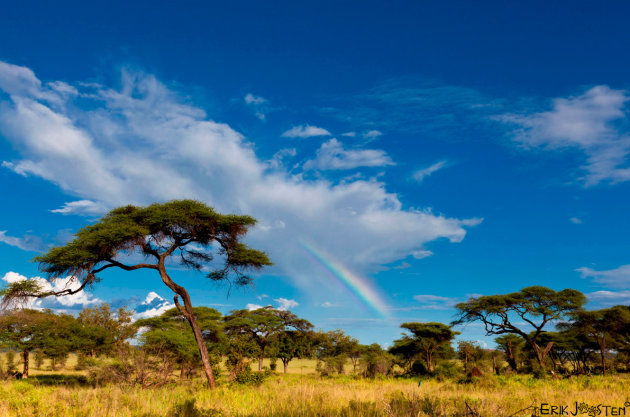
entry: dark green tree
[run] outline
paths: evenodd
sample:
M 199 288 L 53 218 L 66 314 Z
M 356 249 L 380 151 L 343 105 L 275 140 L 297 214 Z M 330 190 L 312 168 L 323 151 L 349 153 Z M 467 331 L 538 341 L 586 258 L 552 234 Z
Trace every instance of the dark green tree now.
M 272 355 L 282 361 L 284 368 L 284 373 L 287 373 L 289 364 L 293 359 L 310 357 L 313 354 L 314 340 L 312 332 L 296 330 L 284 330 L 277 334 L 272 343 Z
M 454 331 L 448 326 L 442 323 L 435 322 L 425 323 L 411 322 L 402 324 L 401 328 L 408 330 L 410 334 L 403 333 L 403 338 L 396 340 L 390 352 L 394 354 L 405 355 L 412 364 L 422 353 L 428 372 L 433 372 L 433 365 L 434 353 L 439 349 L 449 345 L 454 336 L 460 333 Z
M 23 362 L 22 378 L 28 378 L 29 374 L 29 354 L 36 349 L 41 349 L 44 345 L 44 337 L 53 329 L 56 316 L 50 311 L 41 311 L 29 309 L 22 309 L 4 312 L 0 317 L 0 342 L 3 346 L 19 350 L 22 354 Z
M 261 308 L 250 311 L 246 309 L 232 311 L 230 315 L 224 317 L 224 328 L 226 333 L 231 334 L 239 334 L 248 336 L 259 346 L 259 371 L 262 370 L 262 364 L 267 345 L 271 342 L 272 338 L 281 332 L 292 329 L 302 331 L 307 331 L 312 329 L 313 325 L 305 319 L 301 319 L 289 311 L 273 309 L 271 306 Z
M 566 289 L 558 292 L 545 287 L 535 286 L 524 288 L 518 292 L 502 295 L 482 296 L 478 298 L 472 298 L 466 302 L 457 304 L 456 307 L 459 311 L 458 318 L 451 324 L 455 325 L 479 321 L 484 324 L 487 335 L 516 334 L 524 338 L 534 351 L 540 367 L 545 368 L 544 359 L 552 346 L 552 342 L 542 349 L 538 344 L 538 338 L 548 324 L 562 320 L 569 314 L 579 310 L 585 302 L 585 297 L 581 292 L 571 289 Z M 535 330 L 531 332 L 524 330 L 519 322 L 525 322 Z
M 175 293 L 174 299 L 175 305 L 191 326 L 200 354 L 208 383 L 213 389 L 216 385 L 208 354 L 201 331 L 196 321 L 188 291 L 172 279 L 167 271 L 167 259 L 178 260 L 182 266 L 200 271 L 212 261 L 212 249 L 224 258 L 222 267 L 209 273 L 208 278 L 217 281 L 228 281 L 237 285 L 245 285 L 252 282 L 252 278 L 245 274 L 247 270 L 260 268 L 271 263 L 265 253 L 248 247 L 242 241 L 249 228 L 257 222 L 253 217 L 242 215 L 221 215 L 201 202 L 190 200 L 182 200 L 150 205 L 146 207 L 126 206 L 114 209 L 97 222 L 81 229 L 75 234 L 75 238 L 64 246 L 52 248 L 46 253 L 34 259 L 50 280 L 69 275 L 79 282 L 79 288 L 70 287 L 59 291 L 44 291 L 34 279 L 12 283 L 2 291 L 4 303 L 23 300 L 33 297 L 59 296 L 76 293 L 97 282 L 99 272 L 114 268 L 129 271 L 143 269 L 156 270 L 163 283 Z M 124 255 L 140 254 L 145 258 L 144 262 L 129 264 L 124 262 Z
M 480 349 L 479 345 L 475 342 L 471 341 L 462 340 L 458 342 L 458 346 L 457 353 L 459 358 L 464 361 L 464 372 L 468 373 L 468 365 L 469 361 L 473 361 L 477 359 L 476 355 Z
M 358 345 L 358 341 L 352 337 L 346 334 L 341 329 L 325 332 L 320 331 L 314 334 L 314 339 L 316 344 L 315 351 L 315 355 L 319 361 L 318 365 L 322 373 L 328 374 L 335 372 L 342 374 L 344 373 L 344 366 L 348 359 L 354 347 Z

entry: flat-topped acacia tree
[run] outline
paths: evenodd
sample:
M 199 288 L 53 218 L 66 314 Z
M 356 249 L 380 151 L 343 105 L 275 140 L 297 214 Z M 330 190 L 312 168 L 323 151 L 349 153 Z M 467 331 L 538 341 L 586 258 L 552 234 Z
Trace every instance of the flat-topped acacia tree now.
M 244 215 L 221 215 L 201 202 L 190 200 L 178 200 L 141 207 L 130 205 L 114 209 L 94 224 L 86 226 L 76 233 L 74 239 L 63 246 L 53 248 L 33 260 L 39 263 L 40 270 L 52 281 L 60 277 L 71 276 L 81 284 L 77 289 L 68 288 L 58 291 L 44 291 L 37 281 L 29 280 L 12 283 L 2 291 L 3 303 L 24 301 L 32 297 L 60 296 L 74 294 L 99 281 L 97 274 L 107 269 L 118 268 L 127 271 L 150 269 L 157 271 L 163 282 L 175 293 L 174 300 L 175 305 L 191 326 L 199 349 L 208 383 L 213 389 L 216 385 L 206 346 L 194 313 L 189 294 L 185 288 L 174 282 L 167 272 L 166 263 L 177 260 L 184 266 L 201 272 L 212 260 L 211 248 L 223 257 L 222 268 L 214 270 L 207 275 L 213 281 L 226 281 L 236 285 L 246 285 L 252 282 L 252 278 L 245 274 L 248 270 L 257 270 L 271 263 L 266 253 L 246 246 L 241 240 L 256 220 L 252 217 Z M 145 262 L 131 264 L 125 263 L 125 255 L 142 254 Z

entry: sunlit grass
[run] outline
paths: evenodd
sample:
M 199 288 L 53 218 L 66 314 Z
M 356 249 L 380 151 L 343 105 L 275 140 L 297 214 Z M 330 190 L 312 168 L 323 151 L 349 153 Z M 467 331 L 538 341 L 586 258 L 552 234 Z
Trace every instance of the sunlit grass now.
M 244 416 L 382 416 L 406 415 L 429 416 L 463 415 L 467 404 L 483 416 L 507 416 L 531 405 L 550 404 L 572 404 L 576 401 L 593 405 L 602 404 L 621 406 L 630 399 L 630 378 L 626 376 L 601 377 L 597 376 L 555 380 L 537 380 L 529 376 L 498 377 L 490 375 L 470 384 L 451 381 L 424 380 L 418 387 L 418 379 L 361 379 L 350 375 L 322 379 L 312 372 L 315 365 L 313 361 L 294 361 L 291 374 L 283 375 L 280 365 L 277 373 L 260 386 L 245 386 L 223 383 L 214 391 L 208 390 L 200 380 L 143 390 L 135 387 L 110 385 L 102 387 L 93 387 L 88 385 L 54 386 L 45 385 L 34 378 L 29 381 L 8 381 L 0 384 L 0 416 L 140 416 L 144 417 L 209 415 Z M 532 415 L 531 409 L 518 415 Z M 301 375 L 294 370 L 310 370 Z M 625 414 L 630 415 L 630 406 Z

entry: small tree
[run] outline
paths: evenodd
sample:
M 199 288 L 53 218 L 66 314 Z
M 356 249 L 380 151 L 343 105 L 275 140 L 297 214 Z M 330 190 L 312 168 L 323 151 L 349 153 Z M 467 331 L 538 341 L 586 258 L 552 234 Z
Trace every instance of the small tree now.
M 30 280 L 11 283 L 3 292 L 5 304 L 12 301 L 23 301 L 31 297 L 61 296 L 76 293 L 98 281 L 97 273 L 113 268 L 129 271 L 147 269 L 156 271 L 164 284 L 175 293 L 174 299 L 175 305 L 191 326 L 202 360 L 207 380 L 212 389 L 216 386 L 203 336 L 195 318 L 189 292 L 173 280 L 167 271 L 167 259 L 177 258 L 182 266 L 200 271 L 213 259 L 211 248 L 218 248 L 217 253 L 224 256 L 223 267 L 208 274 L 209 278 L 216 281 L 229 281 L 237 285 L 247 285 L 253 280 L 244 273 L 249 269 L 258 269 L 271 263 L 265 253 L 248 247 L 241 242 L 250 227 L 257 223 L 253 217 L 241 215 L 222 215 L 200 202 L 189 200 L 179 200 L 145 207 L 127 206 L 114 209 L 97 222 L 79 230 L 72 241 L 63 246 L 50 249 L 47 253 L 34 259 L 50 280 L 63 276 L 69 276 L 80 283 L 79 287 L 74 289 L 70 287 L 57 291 L 44 291 L 36 281 Z M 145 257 L 146 262 L 127 265 L 121 255 L 139 254 Z
M 262 364 L 266 347 L 271 341 L 273 337 L 281 332 L 291 328 L 296 330 L 305 331 L 310 330 L 313 326 L 309 321 L 299 318 L 294 314 L 289 311 L 279 310 L 274 309 L 270 306 L 250 311 L 245 309 L 232 311 L 232 313 L 224 318 L 225 323 L 224 328 L 227 334 L 242 334 L 247 335 L 259 346 L 259 371 L 262 370 Z
M 296 358 L 304 358 L 312 355 L 313 347 L 313 336 L 311 332 L 300 331 L 296 330 L 286 330 L 277 334 L 273 341 L 273 355 L 282 361 L 284 368 L 284 373 L 286 374 L 288 370 L 288 366 L 291 361 Z
M 15 310 L 0 316 L 0 341 L 5 346 L 19 350 L 22 354 L 23 360 L 23 378 L 28 378 L 29 374 L 29 353 L 39 348 L 43 348 L 45 344 L 45 340 L 52 331 L 56 317 L 51 311 L 41 311 L 29 309 Z
M 403 334 L 403 338 L 395 341 L 392 353 L 396 354 L 398 352 L 404 351 L 413 361 L 422 353 L 429 372 L 433 372 L 433 356 L 437 349 L 449 344 L 452 339 L 459 333 L 454 331 L 448 326 L 442 323 L 435 322 L 425 323 L 411 322 L 402 324 L 401 328 L 407 329 L 411 334 Z
M 522 346 L 524 342 L 523 338 L 515 334 L 505 334 L 494 339 L 497 344 L 499 349 L 505 353 L 508 364 L 513 372 L 518 372 L 518 366 L 517 362 L 519 353 L 522 349 Z
M 77 349 L 82 352 L 87 356 L 94 357 L 97 355 L 110 353 L 114 348 L 119 347 L 126 342 L 126 340 L 134 336 L 137 328 L 132 325 L 133 312 L 125 308 L 119 308 L 114 312 L 108 304 L 105 303 L 95 307 L 84 307 L 79 314 L 78 319 L 78 333 L 77 337 L 79 338 Z
M 176 308 L 165 311 L 161 316 L 139 320 L 134 325 L 145 330 L 140 337 L 143 349 L 150 354 L 166 354 L 172 360 L 180 366 L 180 378 L 191 377 L 196 366 L 201 365 L 201 357 L 193 335 L 186 331 L 187 323 Z M 211 359 L 211 364 L 217 363 L 220 356 L 220 343 L 223 338 L 221 330 L 221 313 L 214 309 L 206 307 L 194 307 L 193 311 L 205 342 L 210 345 L 209 351 Z
M 345 334 L 342 330 L 337 330 L 325 332 L 319 332 L 315 334 L 316 347 L 315 351 L 318 361 L 318 367 L 323 374 L 329 374 L 335 372 L 342 374 L 344 373 L 344 366 L 353 348 L 359 342 L 351 336 Z
M 458 348 L 457 352 L 460 359 L 464 360 L 464 372 L 467 373 L 468 371 L 468 364 L 470 359 L 474 358 L 476 352 L 479 347 L 476 342 L 468 341 L 458 341 Z
M 479 321 L 484 324 L 487 335 L 516 334 L 524 338 L 534 351 L 539 365 L 544 369 L 544 359 L 554 343 L 552 342 L 542 349 L 537 342 L 539 336 L 545 327 L 550 323 L 561 320 L 567 315 L 580 309 L 585 301 L 584 295 L 577 290 L 567 289 L 558 292 L 545 287 L 536 286 L 524 288 L 519 292 L 502 295 L 484 296 L 477 298 L 472 298 L 466 302 L 457 304 L 456 307 L 459 311 L 459 318 L 451 324 L 455 325 Z M 525 331 L 514 318 L 526 323 L 535 329 L 532 333 Z

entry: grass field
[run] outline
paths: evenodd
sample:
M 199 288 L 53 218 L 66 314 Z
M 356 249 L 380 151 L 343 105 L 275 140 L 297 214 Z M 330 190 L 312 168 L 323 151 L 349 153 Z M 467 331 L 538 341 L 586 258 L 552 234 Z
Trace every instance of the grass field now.
M 72 384 L 74 372 L 65 370 L 56 373 L 34 370 L 34 377 L 27 381 L 7 381 L 0 384 L 0 416 L 140 416 L 145 417 L 168 416 L 411 416 L 457 416 L 472 415 L 466 404 L 480 416 L 530 416 L 534 410 L 517 411 L 533 405 L 539 407 L 544 403 L 552 405 L 567 405 L 573 411 L 575 402 L 596 406 L 601 403 L 600 414 L 591 409 L 592 415 L 611 415 L 613 410 L 602 406 L 628 407 L 624 413 L 617 409 L 618 415 L 630 415 L 630 380 L 629 376 L 585 377 L 556 380 L 536 380 L 529 376 L 516 376 L 508 377 L 489 375 L 469 384 L 452 381 L 425 380 L 418 387 L 418 379 L 395 378 L 368 380 L 347 376 L 320 378 L 314 373 L 315 361 L 293 361 L 288 375 L 275 374 L 259 386 L 243 386 L 224 383 L 214 391 L 207 390 L 201 380 L 143 390 L 135 387 L 111 385 L 96 387 L 78 383 Z M 61 373 L 68 376 L 53 379 Z M 587 416 L 587 412 L 578 415 Z

